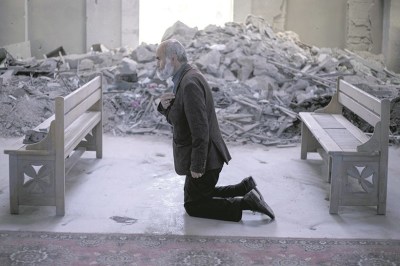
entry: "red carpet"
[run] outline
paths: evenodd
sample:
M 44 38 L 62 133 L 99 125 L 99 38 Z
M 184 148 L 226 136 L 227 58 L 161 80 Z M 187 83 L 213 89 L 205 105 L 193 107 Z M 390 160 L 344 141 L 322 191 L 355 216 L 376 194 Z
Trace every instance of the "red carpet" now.
M 247 265 L 362 265 L 400 265 L 400 240 L 307 239 L 291 238 L 224 237 L 183 236 L 169 235 L 113 234 L 64 233 L 36 232 L 0 231 L 0 265 L 143 265 L 147 266 L 154 265 L 164 266 L 169 265 Z

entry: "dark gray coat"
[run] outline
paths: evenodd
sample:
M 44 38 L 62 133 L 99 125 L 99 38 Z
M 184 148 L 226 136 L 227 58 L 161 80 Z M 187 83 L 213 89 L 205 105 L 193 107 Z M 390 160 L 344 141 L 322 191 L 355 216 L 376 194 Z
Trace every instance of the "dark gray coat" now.
M 192 171 L 198 173 L 203 173 L 208 170 L 222 168 L 224 162 L 228 163 L 231 157 L 225 143 L 222 138 L 217 119 L 211 90 L 203 75 L 197 70 L 187 64 L 184 69 L 181 79 L 178 83 L 174 103 L 165 110 L 159 103 L 158 111 L 167 117 L 167 121 L 173 126 L 173 150 L 175 170 L 178 175 L 187 175 Z

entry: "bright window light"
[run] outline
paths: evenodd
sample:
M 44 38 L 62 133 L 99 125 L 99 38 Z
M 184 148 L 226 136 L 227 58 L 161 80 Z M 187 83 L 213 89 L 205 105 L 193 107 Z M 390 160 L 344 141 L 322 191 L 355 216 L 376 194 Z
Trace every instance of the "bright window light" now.
M 223 26 L 227 22 L 231 22 L 233 19 L 233 0 L 198 0 L 194 1 L 190 0 L 141 0 L 139 6 L 140 6 L 139 17 L 139 43 L 156 44 L 160 43 L 165 30 L 174 24 L 178 20 L 190 27 L 196 27 L 200 30 L 211 24 L 219 26 Z

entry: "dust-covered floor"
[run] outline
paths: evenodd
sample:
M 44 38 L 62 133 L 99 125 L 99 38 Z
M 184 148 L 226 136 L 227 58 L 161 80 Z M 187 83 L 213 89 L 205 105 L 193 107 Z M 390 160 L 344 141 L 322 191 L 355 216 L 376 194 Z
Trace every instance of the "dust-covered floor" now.
M 248 212 L 244 214 L 242 222 L 236 223 L 188 217 L 182 205 L 184 177 L 174 174 L 171 144 L 168 137 L 142 136 L 116 137 L 106 134 L 104 138 L 104 158 L 95 160 L 95 153 L 86 152 L 67 177 L 66 198 L 66 214 L 63 218 L 55 216 L 55 207 L 21 207 L 19 215 L 9 215 L 8 158 L 5 154 L 0 154 L 0 230 L 17 230 L 71 232 L 99 232 L 140 233 L 191 235 L 222 235 L 245 236 L 364 238 L 400 239 L 400 210 L 398 203 L 400 196 L 400 169 L 397 164 L 400 158 L 400 151 L 398 147 L 389 147 L 389 170 L 387 215 L 376 215 L 376 207 L 341 207 L 338 215 L 330 215 L 328 211 L 329 203 L 328 199 L 329 186 L 323 177 L 325 169 L 320 158 L 316 155 L 305 161 L 300 160 L 300 147 L 277 148 L 254 144 L 241 145 L 228 143 L 233 159 L 222 171 L 219 184 L 230 184 L 239 182 L 243 178 L 251 174 L 255 178 L 264 197 L 274 210 L 277 218 L 272 222 L 265 216 Z M 0 138 L 0 147 L 6 147 L 12 144 L 16 139 Z

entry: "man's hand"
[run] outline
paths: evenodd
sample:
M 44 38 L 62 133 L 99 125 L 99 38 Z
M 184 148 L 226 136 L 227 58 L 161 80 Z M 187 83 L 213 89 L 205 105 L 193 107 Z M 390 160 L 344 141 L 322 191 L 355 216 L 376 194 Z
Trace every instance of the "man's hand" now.
M 202 173 L 198 173 L 191 171 L 191 176 L 194 178 L 198 178 L 202 176 L 204 174 Z
M 163 108 L 166 109 L 171 105 L 171 102 L 175 97 L 174 93 L 167 93 L 163 94 L 160 98 L 160 102 Z

